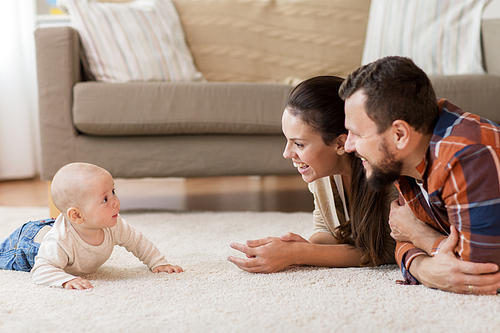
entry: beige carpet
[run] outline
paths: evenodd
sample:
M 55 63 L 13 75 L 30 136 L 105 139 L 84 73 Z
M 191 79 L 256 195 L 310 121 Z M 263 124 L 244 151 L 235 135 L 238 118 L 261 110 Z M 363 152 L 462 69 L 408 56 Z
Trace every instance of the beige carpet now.
M 395 265 L 369 269 L 296 268 L 274 274 L 250 274 L 242 271 L 226 260 L 227 256 L 236 252 L 229 247 L 231 241 L 243 242 L 247 239 L 293 231 L 308 237 L 312 228 L 311 215 L 307 213 L 163 213 L 122 212 L 122 216 L 156 243 L 170 261 L 183 267 L 186 272 L 179 274 L 153 274 L 131 254 L 117 247 L 110 260 L 94 274 L 88 276 L 95 288 L 90 291 L 72 291 L 33 285 L 28 272 L 0 271 L 0 332 L 274 332 L 500 332 L 500 298 L 496 296 L 457 295 L 417 286 L 400 286 L 394 282 L 401 277 Z M 5 236 L 25 221 L 47 217 L 48 210 L 41 208 L 12 208 L 0 207 L 0 237 Z

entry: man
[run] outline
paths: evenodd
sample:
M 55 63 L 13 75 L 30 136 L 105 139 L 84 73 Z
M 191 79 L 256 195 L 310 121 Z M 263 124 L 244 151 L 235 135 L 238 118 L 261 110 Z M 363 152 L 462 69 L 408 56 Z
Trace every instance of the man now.
M 409 59 L 401 57 L 386 57 L 355 70 L 345 81 L 338 92 L 345 101 L 346 127 L 349 131 L 345 147 L 348 152 L 356 152 L 363 161 L 369 183 L 376 189 L 396 181 L 401 196 L 399 202 L 393 202 L 390 219 L 392 235 L 398 242 L 396 249 L 396 259 L 402 270 L 406 284 L 422 283 L 426 286 L 459 293 L 494 294 L 500 287 L 500 183 L 500 127 L 487 119 L 465 112 L 443 99 L 437 101 L 433 88 L 426 74 Z

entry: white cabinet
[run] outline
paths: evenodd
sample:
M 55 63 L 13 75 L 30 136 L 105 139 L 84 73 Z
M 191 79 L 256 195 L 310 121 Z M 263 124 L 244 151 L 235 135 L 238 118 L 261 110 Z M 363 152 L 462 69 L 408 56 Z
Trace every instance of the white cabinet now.
M 59 26 L 64 25 L 69 25 L 70 23 L 69 16 L 61 12 L 56 6 L 56 0 L 32 0 L 36 2 L 36 21 L 37 27 Z

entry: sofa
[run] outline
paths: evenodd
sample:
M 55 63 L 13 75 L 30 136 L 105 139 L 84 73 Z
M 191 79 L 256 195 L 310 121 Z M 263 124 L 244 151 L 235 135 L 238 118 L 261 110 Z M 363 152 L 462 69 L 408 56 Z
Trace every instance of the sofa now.
M 285 139 L 281 131 L 281 115 L 288 95 L 297 81 L 318 75 L 329 74 L 344 77 L 360 65 L 370 5 L 369 0 L 297 0 L 291 1 L 253 0 L 174 0 L 194 62 L 206 80 L 193 82 L 143 82 L 107 83 L 93 81 L 84 70 L 85 61 L 78 32 L 70 26 L 41 28 L 35 32 L 39 103 L 39 115 L 41 142 L 41 179 L 49 181 L 61 166 L 74 161 L 85 161 L 105 167 L 114 177 L 125 178 L 160 177 L 200 177 L 246 175 L 278 175 L 297 174 L 291 163 L 282 157 Z M 447 98 L 464 109 L 500 122 L 500 85 L 499 38 L 500 20 L 483 21 L 482 30 L 486 75 L 431 76 L 438 96 Z

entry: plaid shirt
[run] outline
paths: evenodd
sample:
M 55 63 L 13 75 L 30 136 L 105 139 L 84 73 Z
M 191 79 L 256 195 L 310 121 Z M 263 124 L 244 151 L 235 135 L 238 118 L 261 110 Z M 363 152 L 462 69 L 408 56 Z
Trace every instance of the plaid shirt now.
M 457 256 L 463 260 L 475 262 L 492 262 L 500 265 L 500 126 L 488 120 L 462 110 L 442 98 L 438 103 L 441 113 L 426 154 L 417 169 L 422 176 L 423 186 L 429 196 L 429 204 L 414 178 L 402 176 L 397 185 L 402 195 L 416 216 L 443 234 L 433 245 L 433 255 L 441 241 L 450 232 L 450 225 L 455 225 L 460 235 Z M 396 261 L 401 267 L 406 283 L 419 283 L 408 271 L 412 259 L 426 253 L 407 242 L 398 242 L 396 248 Z

